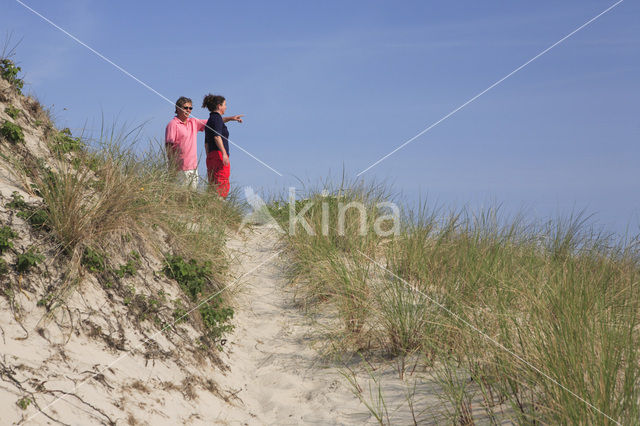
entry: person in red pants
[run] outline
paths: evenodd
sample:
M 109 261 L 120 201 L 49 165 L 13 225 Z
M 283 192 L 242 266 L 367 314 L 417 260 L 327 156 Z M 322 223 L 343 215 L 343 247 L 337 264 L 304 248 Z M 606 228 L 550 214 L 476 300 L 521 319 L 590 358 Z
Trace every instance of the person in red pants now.
M 226 110 L 226 101 L 224 96 L 209 94 L 204 97 L 202 107 L 206 108 L 211 112 L 205 130 L 205 148 L 207 153 L 206 162 L 209 185 L 214 186 L 221 197 L 226 198 L 229 192 L 230 163 L 229 158 L 229 141 L 228 143 L 229 132 L 225 122 L 232 121 L 242 122 L 242 115 L 237 115 L 229 117 L 222 117 Z

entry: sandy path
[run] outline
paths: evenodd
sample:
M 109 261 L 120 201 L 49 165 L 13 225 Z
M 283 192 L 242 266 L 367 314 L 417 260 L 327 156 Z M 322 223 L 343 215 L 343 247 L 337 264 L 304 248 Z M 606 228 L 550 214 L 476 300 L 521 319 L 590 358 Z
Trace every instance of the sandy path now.
M 283 276 L 283 258 L 279 256 L 278 235 L 271 227 L 261 226 L 231 240 L 227 245 L 235 258 L 235 275 L 241 278 L 240 283 L 242 290 L 236 312 L 236 330 L 229 337 L 229 363 L 232 369 L 223 380 L 226 386 L 236 390 L 241 402 L 221 413 L 219 420 L 231 423 L 266 424 L 361 424 L 372 420 L 370 414 L 348 388 L 337 368 L 323 365 L 316 351 L 310 347 L 312 327 L 299 309 L 292 305 L 292 296 L 287 293 L 286 282 Z

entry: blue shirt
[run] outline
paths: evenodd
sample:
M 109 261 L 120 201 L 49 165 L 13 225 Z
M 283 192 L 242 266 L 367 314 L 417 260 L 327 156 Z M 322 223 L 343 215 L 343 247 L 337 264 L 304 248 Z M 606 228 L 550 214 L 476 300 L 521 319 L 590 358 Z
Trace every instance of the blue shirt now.
M 222 139 L 224 147 L 229 156 L 229 145 L 228 141 L 229 133 L 228 129 L 223 120 L 222 116 L 217 112 L 211 112 L 210 116 L 207 122 L 207 126 L 205 129 L 205 147 L 208 147 L 207 153 L 219 150 L 214 139 L 215 136 L 220 136 Z

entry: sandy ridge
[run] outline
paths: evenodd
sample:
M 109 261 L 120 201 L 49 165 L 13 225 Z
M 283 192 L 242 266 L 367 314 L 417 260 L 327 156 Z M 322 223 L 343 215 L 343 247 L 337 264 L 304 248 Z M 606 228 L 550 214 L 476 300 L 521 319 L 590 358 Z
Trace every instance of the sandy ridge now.
M 242 290 L 239 296 L 235 331 L 229 338 L 228 361 L 232 369 L 223 380 L 230 389 L 236 389 L 235 395 L 239 398 L 231 408 L 222 412 L 219 420 L 231 423 L 266 424 L 361 424 L 371 420 L 371 416 L 347 386 L 336 366 L 326 366 L 310 344 L 312 326 L 302 312 L 292 304 L 292 297 L 287 288 L 283 272 L 285 259 L 281 256 L 274 257 L 281 249 L 276 230 L 268 226 L 258 226 L 229 240 L 228 247 L 235 258 L 235 275 L 240 276 L 253 269 L 257 269 L 243 278 Z

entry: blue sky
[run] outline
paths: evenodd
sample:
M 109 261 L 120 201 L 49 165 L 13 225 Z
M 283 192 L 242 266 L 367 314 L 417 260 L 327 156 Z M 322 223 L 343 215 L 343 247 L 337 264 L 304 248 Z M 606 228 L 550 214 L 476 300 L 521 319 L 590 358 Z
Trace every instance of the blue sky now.
M 232 183 L 276 192 L 301 180 L 315 185 L 329 176 L 340 177 L 344 168 L 351 177 L 613 4 L 605 1 L 527 2 L 338 1 L 214 2 L 140 2 L 73 0 L 62 2 L 28 0 L 24 2 L 173 101 L 182 94 L 194 98 L 194 115 L 205 119 L 209 114 L 199 107 L 206 92 L 226 95 L 229 114 L 246 114 L 244 124 L 230 123 L 231 139 L 285 175 L 281 178 L 232 146 Z M 538 219 L 583 209 L 595 215 L 595 221 L 617 232 L 639 232 L 640 216 L 640 96 L 640 3 L 627 0 L 362 176 L 391 184 L 409 204 L 425 198 L 444 205 L 478 207 L 501 202 L 509 212 L 520 209 Z M 174 114 L 172 106 L 12 0 L 3 3 L 0 27 L 23 39 L 15 56 L 24 70 L 28 90 L 50 106 L 59 127 L 99 129 L 103 113 L 107 121 L 133 126 L 145 122 L 143 144 L 163 138 L 164 127 Z

